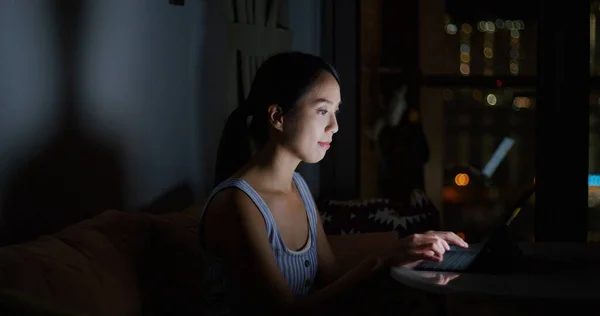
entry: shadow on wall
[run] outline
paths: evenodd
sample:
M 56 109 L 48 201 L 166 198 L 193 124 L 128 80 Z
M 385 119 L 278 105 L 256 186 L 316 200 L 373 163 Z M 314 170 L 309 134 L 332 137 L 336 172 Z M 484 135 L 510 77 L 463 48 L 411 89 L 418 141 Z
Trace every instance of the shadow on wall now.
M 162 214 L 181 211 L 193 204 L 195 199 L 193 190 L 191 185 L 188 181 L 184 181 L 170 188 L 163 194 L 153 200 L 147 205 L 137 210 L 140 212 L 152 214 Z
M 2 234 L 0 242 L 6 244 L 22 242 L 41 235 L 54 232 L 74 223 L 96 215 L 107 209 L 122 209 L 124 202 L 124 178 L 120 151 L 112 144 L 86 134 L 78 118 L 77 84 L 76 70 L 79 33 L 83 3 L 79 0 L 60 0 L 49 6 L 58 30 L 57 38 L 60 42 L 59 60 L 61 77 L 59 79 L 61 88 L 59 102 L 57 108 L 61 111 L 59 129 L 54 138 L 32 157 L 21 157 L 19 165 L 10 171 L 3 195 L 2 215 L 4 227 L 0 230 Z

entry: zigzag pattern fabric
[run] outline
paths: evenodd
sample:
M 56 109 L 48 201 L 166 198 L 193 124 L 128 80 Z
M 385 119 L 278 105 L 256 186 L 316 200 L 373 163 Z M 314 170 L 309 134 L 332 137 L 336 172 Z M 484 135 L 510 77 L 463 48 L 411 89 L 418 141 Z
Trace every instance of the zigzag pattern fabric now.
M 326 235 L 342 235 L 375 232 L 397 231 L 400 237 L 429 230 L 439 230 L 439 212 L 424 193 L 420 191 L 413 194 L 410 204 L 403 204 L 397 201 L 386 199 L 344 200 L 322 200 L 318 201 L 319 210 Z

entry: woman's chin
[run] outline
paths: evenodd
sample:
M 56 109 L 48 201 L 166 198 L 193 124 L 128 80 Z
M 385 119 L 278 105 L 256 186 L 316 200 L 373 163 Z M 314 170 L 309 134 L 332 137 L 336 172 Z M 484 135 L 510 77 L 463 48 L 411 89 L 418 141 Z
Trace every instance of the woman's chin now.
M 316 155 L 312 157 L 305 157 L 307 158 L 302 160 L 304 161 L 302 162 L 311 164 L 318 163 L 324 159 L 325 155 L 323 154 L 321 155 Z

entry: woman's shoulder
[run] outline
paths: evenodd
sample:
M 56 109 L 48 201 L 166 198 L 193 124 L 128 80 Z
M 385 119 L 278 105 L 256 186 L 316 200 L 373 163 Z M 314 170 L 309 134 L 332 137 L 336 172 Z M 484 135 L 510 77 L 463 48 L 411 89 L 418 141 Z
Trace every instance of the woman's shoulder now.
M 214 223 L 227 223 L 227 227 L 231 226 L 232 223 L 244 222 L 249 220 L 262 219 L 259 212 L 256 212 L 256 206 L 248 195 L 238 187 L 232 186 L 224 187 L 217 191 L 212 193 L 211 197 L 206 203 L 204 207 L 204 217 L 207 217 L 206 221 Z
M 230 210 L 234 210 L 246 205 L 247 203 L 251 201 L 247 194 L 243 190 L 240 186 L 227 186 L 213 192 L 210 199 L 207 203 L 206 208 L 214 208 Z

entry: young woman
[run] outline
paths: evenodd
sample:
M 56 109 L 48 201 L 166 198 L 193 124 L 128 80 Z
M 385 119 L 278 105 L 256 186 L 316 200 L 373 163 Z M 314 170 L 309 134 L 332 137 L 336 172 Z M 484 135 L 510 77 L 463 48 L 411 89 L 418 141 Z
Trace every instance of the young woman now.
M 431 232 L 409 236 L 374 253 L 349 272 L 341 275 L 323 229 L 314 201 L 304 180 L 295 170 L 300 162 L 316 163 L 323 159 L 338 130 L 336 115 L 341 103 L 339 79 L 335 70 L 319 57 L 297 52 L 275 54 L 264 62 L 257 72 L 249 94 L 243 106 L 236 109 L 229 117 L 222 134 L 216 165 L 216 186 L 206 203 L 200 223 L 200 239 L 207 261 L 206 280 L 207 292 L 204 296 L 207 315 L 227 315 L 257 312 L 261 314 L 316 314 L 330 302 L 344 296 L 392 261 L 397 265 L 422 260 L 440 260 L 451 243 L 466 247 L 466 243 L 451 232 Z

